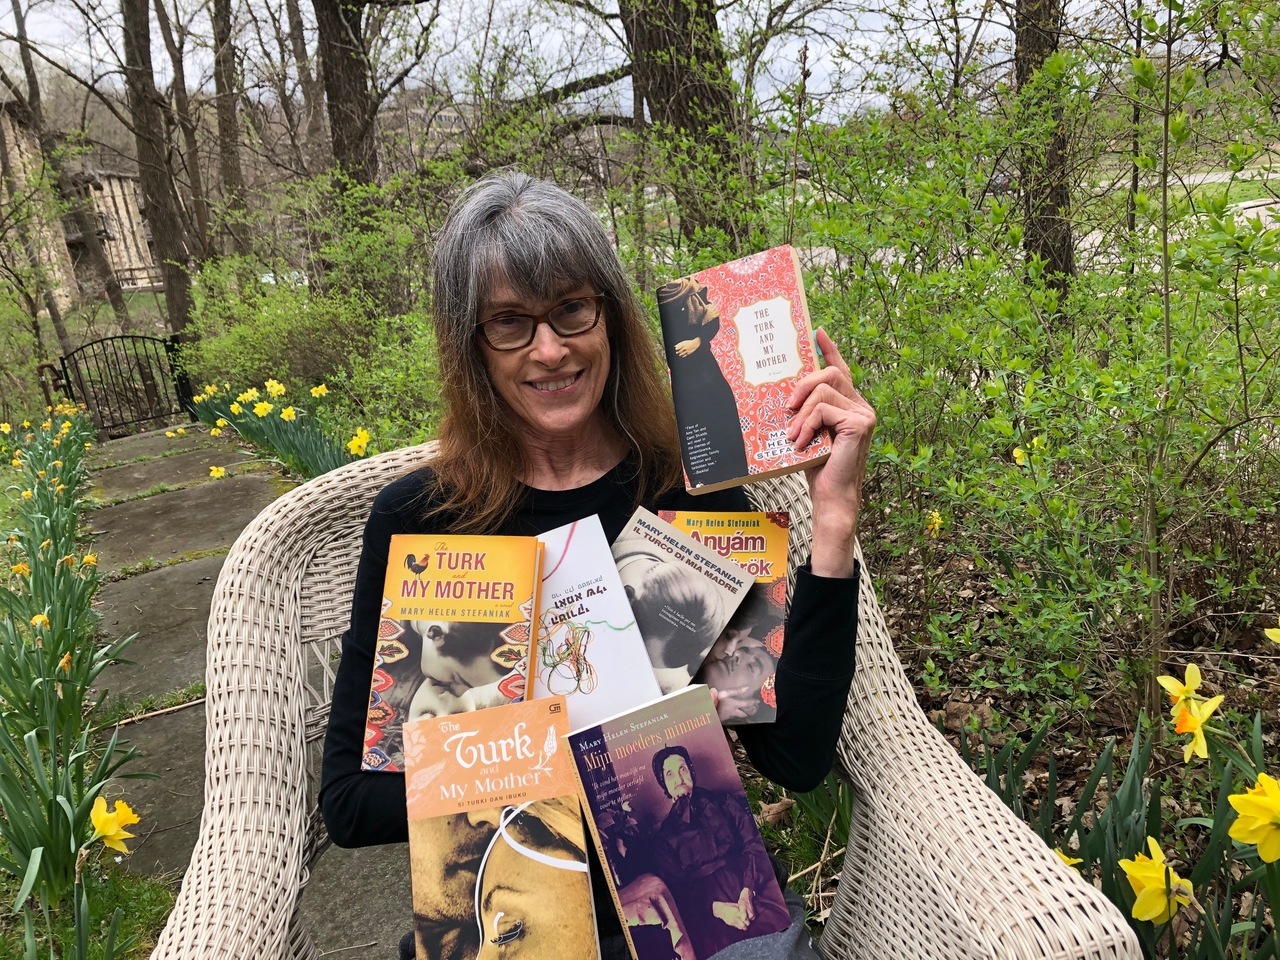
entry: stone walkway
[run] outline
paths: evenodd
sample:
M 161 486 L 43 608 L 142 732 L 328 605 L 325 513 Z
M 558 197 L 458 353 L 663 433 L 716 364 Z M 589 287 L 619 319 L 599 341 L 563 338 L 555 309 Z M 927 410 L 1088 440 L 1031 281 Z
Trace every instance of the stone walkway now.
M 224 480 L 211 480 L 210 466 L 243 463 L 248 459 L 233 442 L 209 436 L 203 428 L 187 427 L 185 436 L 169 438 L 159 431 L 95 445 L 91 494 L 104 501 L 121 501 L 89 512 L 85 516 L 104 575 L 127 574 L 102 586 L 97 599 L 104 633 L 111 637 L 137 634 L 125 655 L 133 662 L 111 666 L 98 680 L 110 703 L 160 702 L 185 690 L 188 704 L 122 727 L 122 735 L 142 753 L 128 770 L 157 775 L 157 779 L 128 779 L 113 785 L 114 795 L 126 797 L 141 817 L 127 868 L 181 882 L 198 834 L 204 791 L 205 716 L 202 698 L 191 688 L 204 680 L 206 625 L 217 578 L 226 553 L 245 526 L 266 506 L 292 486 L 279 473 L 255 464 L 230 471 Z M 320 951 L 346 957 L 394 958 L 401 934 L 409 929 L 410 901 L 407 847 L 400 846 L 352 851 L 331 848 L 318 864 L 303 900 L 303 911 Z

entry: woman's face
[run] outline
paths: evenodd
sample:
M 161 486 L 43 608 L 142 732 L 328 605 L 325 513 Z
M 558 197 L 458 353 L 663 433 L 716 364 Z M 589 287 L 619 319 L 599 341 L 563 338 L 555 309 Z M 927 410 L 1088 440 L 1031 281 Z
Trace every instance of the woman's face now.
M 758 691 L 763 683 L 776 669 L 776 663 L 762 641 L 751 636 L 748 630 L 725 630 L 727 642 L 715 644 L 701 668 L 701 678 L 707 685 L 722 691 L 746 687 L 752 691 Z
M 611 365 L 606 316 L 586 334 L 563 339 L 546 323 L 537 325 L 533 342 L 520 350 L 496 351 L 480 340 L 480 348 L 494 388 L 523 428 L 520 432 L 532 443 L 590 439 L 593 430 L 601 428 L 605 421 L 599 407 Z M 598 294 L 591 286 L 581 285 L 567 288 L 553 299 L 530 301 L 520 296 L 508 284 L 498 284 L 480 311 L 479 323 L 504 314 L 540 314 L 566 299 Z
M 479 916 L 483 933 L 477 960 L 502 960 L 519 956 L 538 960 L 551 957 L 566 960 L 586 960 L 598 957 L 595 925 L 591 909 L 564 909 L 566 904 L 583 904 L 591 901 L 588 873 L 549 866 L 527 858 L 499 838 L 490 853 L 481 882 Z

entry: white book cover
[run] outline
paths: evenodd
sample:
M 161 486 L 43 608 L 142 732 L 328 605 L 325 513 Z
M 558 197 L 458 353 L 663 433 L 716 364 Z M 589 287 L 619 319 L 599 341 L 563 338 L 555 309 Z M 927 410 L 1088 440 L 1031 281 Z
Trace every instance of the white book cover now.
M 606 717 L 657 698 L 661 693 L 650 659 L 598 517 L 594 515 L 540 535 L 545 548 L 538 623 L 537 652 L 529 669 L 534 699 L 558 694 L 566 697 L 570 723 L 575 727 L 593 725 Z

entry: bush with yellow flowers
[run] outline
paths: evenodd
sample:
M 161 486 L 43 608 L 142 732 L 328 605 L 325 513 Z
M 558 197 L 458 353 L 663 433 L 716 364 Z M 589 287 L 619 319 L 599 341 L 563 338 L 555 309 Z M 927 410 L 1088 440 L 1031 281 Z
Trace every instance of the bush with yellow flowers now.
M 95 431 L 87 417 L 73 406 L 59 405 L 42 424 L 25 426 L 21 434 L 0 425 L 0 443 L 10 466 L 6 485 L 15 505 L 13 523 L 4 542 L 0 582 L 0 806 L 0 870 L 10 873 L 19 887 L 15 905 L 24 914 L 29 956 L 33 956 L 36 920 L 42 920 L 50 940 L 56 916 L 69 908 L 75 919 L 76 942 L 55 951 L 63 957 L 86 957 L 90 916 L 84 864 L 103 849 L 98 840 L 122 845 L 122 828 L 132 815 L 125 803 L 117 801 L 114 824 L 103 808 L 102 788 L 135 754 L 94 727 L 95 681 L 103 669 L 120 655 L 128 640 L 100 643 L 91 602 L 100 580 L 96 555 L 77 540 L 81 490 L 89 474 L 85 457 Z
M 329 436 L 313 416 L 312 405 L 323 401 L 329 392 L 327 385 L 319 384 L 309 389 L 310 398 L 289 398 L 286 386 L 275 379 L 268 379 L 261 388 L 252 387 L 234 394 L 229 387 L 209 384 L 194 398 L 196 416 L 210 427 L 211 434 L 218 435 L 233 429 L 265 456 L 306 479 L 310 479 L 365 455 L 371 436 L 362 428 L 345 444 Z
M 1221 715 L 1222 695 L 1206 695 L 1200 668 L 1188 663 L 1182 677 L 1158 677 L 1171 705 L 1167 720 L 1155 725 L 1141 718 L 1127 763 L 1122 770 L 1116 760 L 1114 739 L 1105 745 L 1083 789 L 1070 800 L 1065 828 L 1055 818 L 1061 809 L 1054 757 L 1046 758 L 1047 776 L 1034 811 L 1026 807 L 1026 779 L 1051 722 L 1045 721 L 1024 747 L 1014 738 L 998 750 L 987 742 L 976 757 L 963 739 L 960 751 L 1011 809 L 1034 828 L 1071 868 L 1099 887 L 1128 917 L 1148 959 L 1198 960 L 1280 958 L 1280 937 L 1273 914 L 1280 906 L 1280 764 L 1268 762 L 1261 714 L 1256 714 L 1247 736 L 1237 738 Z M 1162 735 L 1175 741 L 1167 770 L 1152 760 L 1169 754 L 1152 745 Z M 1192 814 L 1168 821 L 1171 808 Z M 1280 644 L 1280 628 L 1265 633 Z

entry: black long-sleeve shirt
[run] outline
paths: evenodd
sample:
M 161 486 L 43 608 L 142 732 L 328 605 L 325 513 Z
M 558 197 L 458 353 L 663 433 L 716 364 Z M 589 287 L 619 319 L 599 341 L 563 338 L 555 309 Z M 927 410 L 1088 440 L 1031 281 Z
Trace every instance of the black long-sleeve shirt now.
M 338 846 L 353 847 L 408 841 L 408 827 L 403 773 L 363 772 L 360 767 L 381 602 L 391 535 L 401 533 L 447 533 L 452 528 L 448 517 L 433 516 L 429 523 L 423 519 L 437 491 L 431 472 L 423 469 L 389 484 L 375 499 L 365 531 L 356 579 L 350 628 L 344 636 L 324 748 L 320 795 L 321 810 L 330 835 Z M 805 566 L 798 573 L 775 683 L 778 710 L 775 723 L 740 727 L 737 733 L 755 767 L 765 776 L 790 790 L 813 789 L 831 768 L 854 665 L 858 571 L 849 579 L 815 577 Z M 598 513 L 608 540 L 614 540 L 636 507 L 637 479 L 626 461 L 594 482 L 574 490 L 544 491 L 525 488 L 519 503 L 496 534 L 533 536 Z M 744 511 L 752 508 L 740 488 L 693 497 L 680 489 L 646 501 L 650 510 Z

